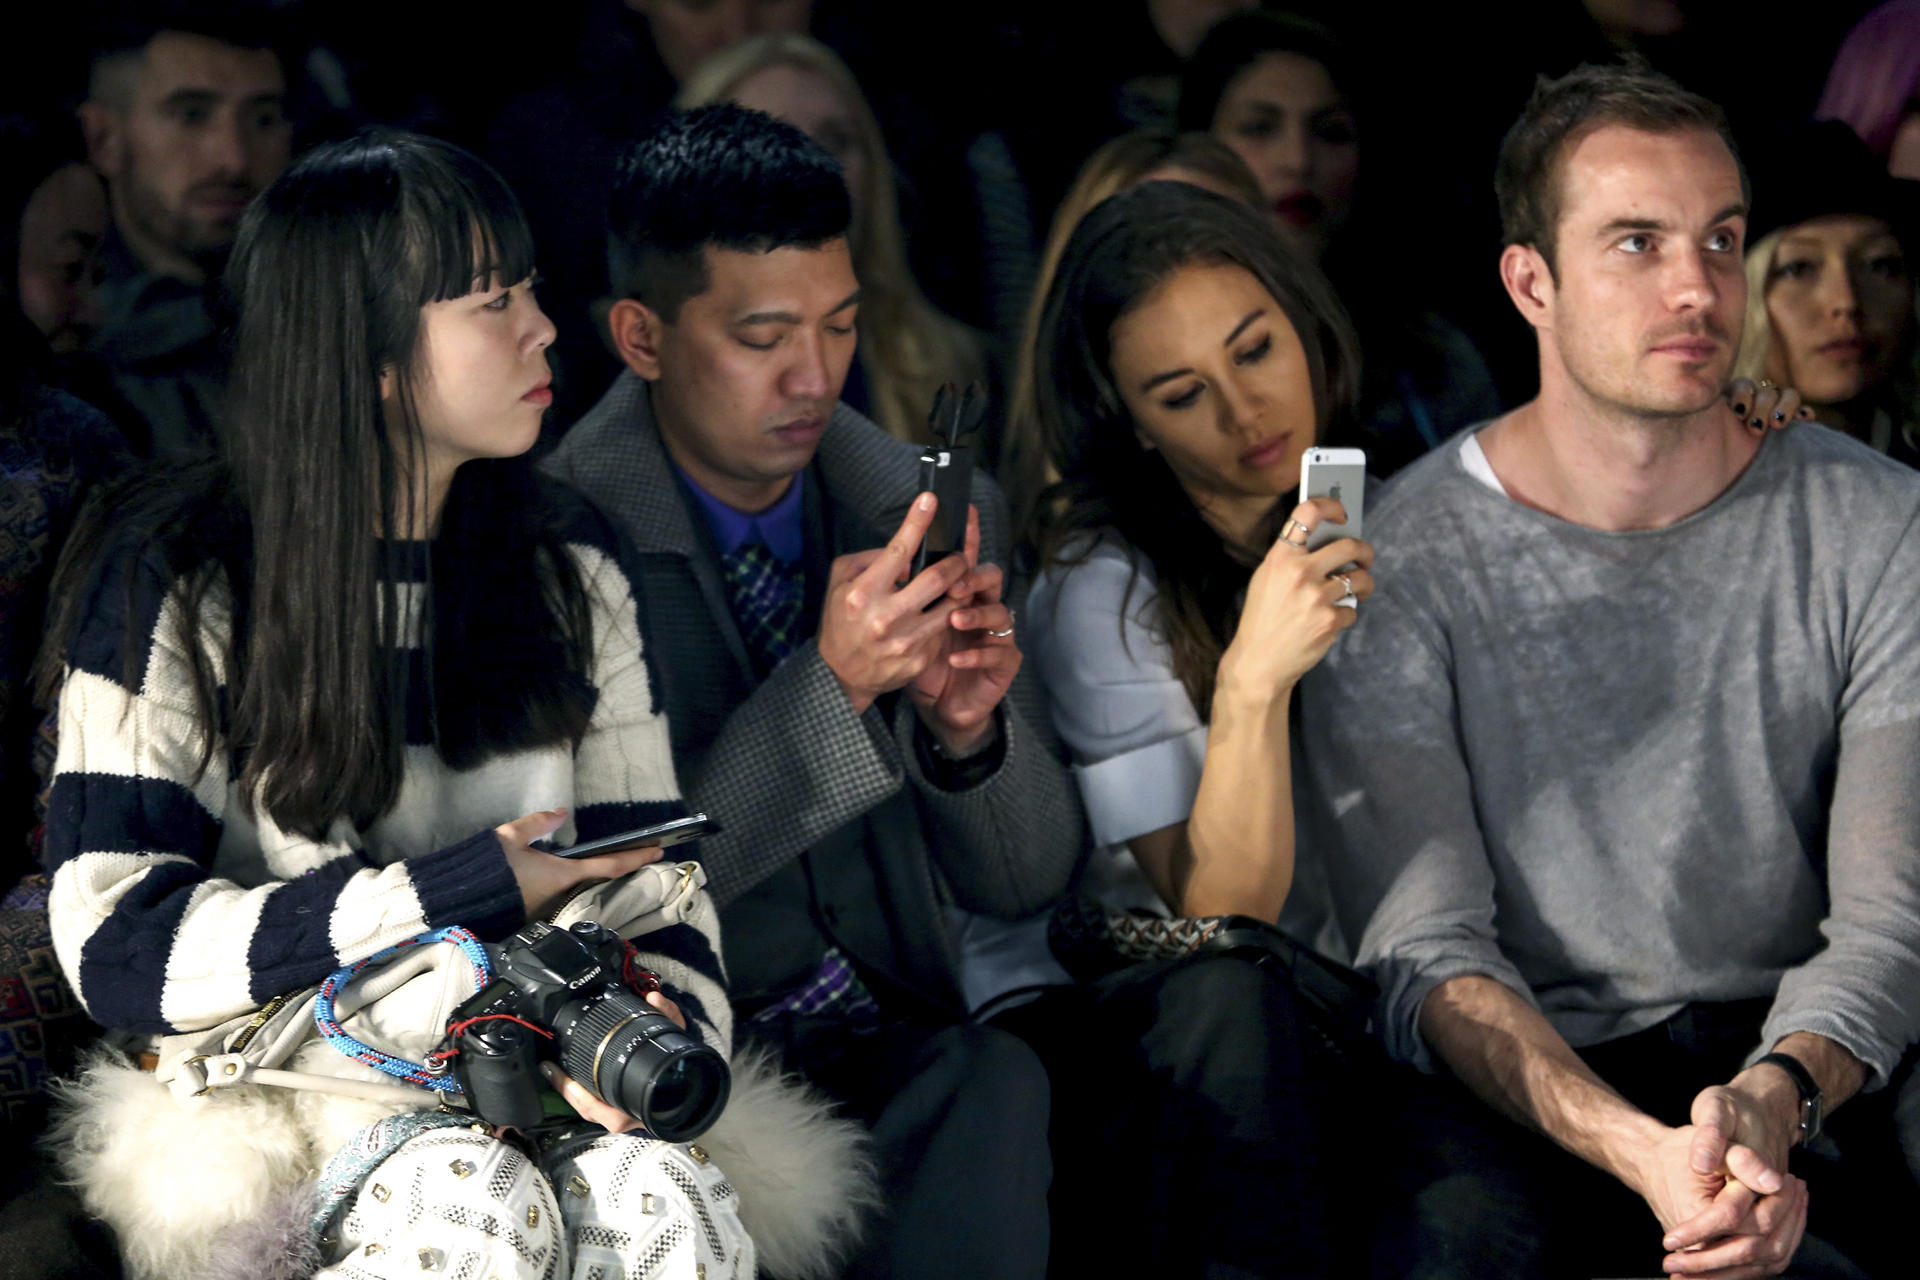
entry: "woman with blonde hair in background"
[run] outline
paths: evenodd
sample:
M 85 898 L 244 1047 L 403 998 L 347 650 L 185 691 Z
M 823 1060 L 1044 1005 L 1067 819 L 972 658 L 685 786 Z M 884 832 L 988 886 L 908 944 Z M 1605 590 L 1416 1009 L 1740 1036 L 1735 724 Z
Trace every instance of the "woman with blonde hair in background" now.
M 1761 154 L 1746 260 L 1749 299 L 1734 374 L 1797 389 L 1814 418 L 1910 465 L 1920 465 L 1920 367 L 1916 366 L 1917 325 L 1913 276 L 1903 239 L 1903 190 L 1914 185 L 1888 178 L 1870 147 L 1840 121 L 1804 125 Z M 1774 413 L 1780 423 L 1793 412 L 1789 391 Z
M 1011 507 L 1024 526 L 1039 491 L 1059 477 L 1051 470 L 1039 423 L 1035 385 L 1036 342 L 1045 301 L 1069 238 L 1088 213 L 1109 197 L 1145 181 L 1163 179 L 1186 182 L 1257 208 L 1264 207 L 1256 180 L 1245 164 L 1229 147 L 1206 133 L 1144 128 L 1109 140 L 1089 156 L 1056 212 L 1045 244 L 1022 332 L 1002 438 L 992 456 Z
M 850 70 L 836 54 L 809 36 L 778 32 L 746 39 L 707 60 L 685 81 L 674 104 L 684 110 L 725 100 L 766 112 L 803 130 L 840 162 L 853 205 L 850 248 L 862 295 L 857 356 L 841 398 L 898 438 L 927 442 L 926 418 L 938 387 L 947 381 L 961 384 L 987 376 L 981 337 L 932 306 L 916 282 L 907 261 L 893 169 L 878 123 Z

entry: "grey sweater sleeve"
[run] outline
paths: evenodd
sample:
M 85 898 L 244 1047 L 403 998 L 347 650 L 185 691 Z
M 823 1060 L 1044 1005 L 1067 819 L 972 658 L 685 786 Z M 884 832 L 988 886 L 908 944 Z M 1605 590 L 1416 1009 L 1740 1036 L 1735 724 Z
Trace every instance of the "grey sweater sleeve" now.
M 1377 1022 L 1392 1056 L 1427 1070 L 1435 1069 L 1417 1023 L 1424 998 L 1443 981 L 1467 975 L 1490 976 L 1537 1005 L 1528 983 L 1502 952 L 1495 931 L 1495 876 L 1476 816 L 1471 781 L 1461 745 L 1447 636 L 1404 580 L 1384 574 L 1359 619 L 1301 684 L 1304 757 L 1313 784 L 1301 798 L 1302 828 L 1321 848 L 1340 928 L 1355 942 L 1356 962 L 1373 973 L 1382 990 Z
M 1920 531 L 1911 520 L 1845 638 L 1849 667 L 1839 709 L 1839 748 L 1826 845 L 1828 912 L 1819 929 L 1827 944 L 1804 963 L 1784 974 L 1755 1057 L 1794 1030 L 1818 1033 L 1842 1045 L 1869 1067 L 1868 1089 L 1882 1087 L 1908 1046 L 1920 1039 L 1920 574 Z

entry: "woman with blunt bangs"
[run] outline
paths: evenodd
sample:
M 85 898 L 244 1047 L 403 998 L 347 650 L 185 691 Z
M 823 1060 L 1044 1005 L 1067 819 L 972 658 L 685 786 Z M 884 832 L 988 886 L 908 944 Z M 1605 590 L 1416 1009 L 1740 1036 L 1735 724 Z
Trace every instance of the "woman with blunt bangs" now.
M 555 332 L 532 295 L 533 249 L 517 203 L 497 174 L 449 143 L 375 130 L 307 154 L 254 203 L 242 220 L 228 280 L 237 308 L 231 435 L 223 457 L 192 473 L 153 473 L 101 506 L 68 550 L 44 676 L 58 687 L 60 741 L 46 842 L 55 947 L 67 976 L 93 1016 L 136 1049 L 227 1022 L 424 932 L 455 924 L 497 942 L 581 889 L 659 859 L 657 848 L 568 861 L 532 843 L 593 839 L 683 813 L 621 543 L 597 512 L 526 465 L 550 396 L 546 352 Z M 133 1275 L 208 1275 L 241 1249 L 248 1273 L 419 1274 L 572 1275 L 568 1258 L 631 1266 L 659 1241 L 627 1221 L 614 1244 L 603 1230 L 637 1122 L 549 1067 L 548 1082 L 598 1137 L 585 1147 L 516 1145 L 433 1112 L 434 1094 L 414 1108 L 248 1084 L 186 1109 L 132 1066 L 102 1058 L 68 1091 L 62 1152 L 90 1210 L 113 1224 Z M 731 1038 L 723 976 L 704 933 L 667 929 L 640 937 L 641 956 L 666 984 L 649 1002 L 724 1054 Z M 308 1231 L 309 1178 L 350 1140 L 368 1180 L 334 1184 L 346 1217 Z M 720 1276 L 752 1273 L 751 1244 L 717 1259 L 695 1231 L 667 1254 Z M 317 1039 L 289 1064 L 306 1073 L 381 1078 Z M 386 1182 L 404 1186 L 417 1213 L 383 1215 Z M 601 1189 L 556 1200 L 548 1176 Z
M 1023 620 L 1099 844 L 1082 887 L 1108 907 L 1183 917 L 1234 914 L 1288 922 L 1310 939 L 1318 921 L 1296 901 L 1289 726 L 1294 685 L 1353 620 L 1372 588 L 1370 547 L 1350 538 L 1306 551 L 1307 534 L 1345 511 L 1331 498 L 1294 504 L 1303 452 L 1351 407 L 1356 374 L 1353 336 L 1328 284 L 1261 212 L 1185 183 L 1150 181 L 1098 205 L 1072 234 L 1047 297 L 1036 344 L 1037 409 L 1060 479 L 1041 496 L 1034 533 L 1041 566 Z M 1321 1084 L 1309 1070 L 1297 997 L 1286 975 L 1233 954 L 1135 966 L 1085 988 L 1056 988 L 1013 1016 L 1034 1033 L 1057 1078 L 1061 1131 L 1081 1137 L 1055 1146 L 1065 1247 L 1121 1248 L 1187 1275 L 1214 1263 L 1237 1274 L 1327 1276 L 1338 1230 L 1320 1161 Z M 1164 1219 L 1099 1239 L 1114 1196 L 1123 1184 L 1164 1189 Z M 1037 944 L 1007 976 L 1045 982 L 1048 962 Z

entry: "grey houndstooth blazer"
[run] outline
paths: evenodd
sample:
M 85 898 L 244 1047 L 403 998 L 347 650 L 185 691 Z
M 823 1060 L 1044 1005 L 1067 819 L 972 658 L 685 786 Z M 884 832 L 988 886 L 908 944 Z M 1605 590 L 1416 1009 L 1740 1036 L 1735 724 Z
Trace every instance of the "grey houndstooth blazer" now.
M 1006 757 L 992 777 L 965 792 L 944 792 L 924 778 L 911 745 L 916 716 L 905 698 L 887 698 L 857 717 L 811 638 L 756 686 L 710 542 L 697 532 L 652 418 L 647 383 L 626 371 L 542 465 L 598 502 L 634 543 L 647 642 L 658 661 L 677 767 L 687 802 L 719 818 L 726 831 L 700 843 L 711 891 L 723 909 L 813 849 L 813 862 L 849 858 L 847 828 L 861 826 L 867 850 L 879 849 L 876 918 L 863 928 L 828 909 L 836 942 L 947 1008 L 955 1004 L 958 959 L 942 902 L 1009 920 L 1038 912 L 1066 889 L 1086 846 L 1079 795 L 1061 763 L 1041 690 L 1023 668 L 1002 710 Z M 837 407 L 817 451 L 815 473 L 831 502 L 835 555 L 884 543 L 918 491 L 918 452 L 843 405 Z M 1011 542 L 1005 504 L 990 479 L 976 472 L 972 497 L 980 512 L 982 560 L 1007 565 Z M 726 939 L 729 958 L 745 939 Z

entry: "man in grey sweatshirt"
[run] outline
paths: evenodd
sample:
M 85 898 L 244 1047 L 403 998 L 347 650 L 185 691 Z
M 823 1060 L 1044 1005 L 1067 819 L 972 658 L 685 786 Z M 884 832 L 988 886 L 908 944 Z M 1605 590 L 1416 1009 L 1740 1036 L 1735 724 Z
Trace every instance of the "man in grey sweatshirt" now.
M 1609 66 L 1543 83 L 1503 145 L 1497 182 L 1508 243 L 1499 264 L 1507 291 L 1539 339 L 1541 394 L 1405 472 L 1369 514 L 1380 586 L 1351 632 L 1304 684 L 1304 752 L 1330 881 L 1344 931 L 1382 986 L 1381 1027 L 1394 1057 L 1458 1081 L 1396 1087 L 1435 1102 L 1404 1135 L 1419 1188 L 1405 1254 L 1381 1265 L 1398 1274 L 1647 1274 L 1765 1275 L 1847 1254 L 1871 1274 L 1920 1201 L 1899 1158 L 1886 1105 L 1920 1024 L 1920 476 L 1823 427 L 1774 432 L 1720 399 L 1743 321 L 1746 183 L 1718 109 L 1653 73 Z

